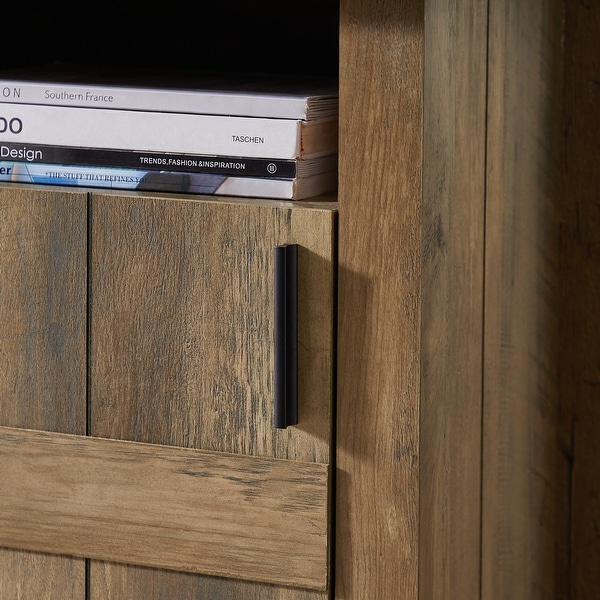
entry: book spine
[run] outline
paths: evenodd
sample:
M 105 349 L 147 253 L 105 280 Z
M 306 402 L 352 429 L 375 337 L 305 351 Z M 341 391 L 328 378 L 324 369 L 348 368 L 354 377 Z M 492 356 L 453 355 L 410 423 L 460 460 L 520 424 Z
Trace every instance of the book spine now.
M 0 141 L 27 144 L 40 144 L 155 152 L 295 160 L 337 152 L 337 120 L 309 121 L 206 115 L 78 108 L 35 105 L 3 104 L 0 113 Z
M 306 120 L 311 116 L 308 110 L 307 97 L 281 94 L 262 94 L 247 92 L 223 92 L 204 90 L 184 90 L 141 87 L 125 87 L 97 84 L 65 84 L 49 82 L 34 82 L 0 79 L 0 103 L 36 104 L 55 106 L 114 109 L 188 113 Z
M 244 177 L 295 178 L 297 174 L 297 161 L 291 160 L 269 159 L 181 154 L 139 152 L 132 150 L 117 150 L 60 146 L 38 145 L 40 144 L 24 145 L 6 142 L 0 144 L 0 160 L 10 160 L 34 163 L 63 164 L 86 166 L 100 166 L 155 170 L 173 170 L 192 173 L 208 173 Z
M 200 173 L 186 173 L 174 171 L 152 171 L 140 169 L 46 164 L 8 161 L 0 161 L 0 182 L 99 188 L 120 190 L 217 195 L 227 195 L 284 199 L 293 199 L 296 180 L 241 177 L 230 177 L 216 174 Z

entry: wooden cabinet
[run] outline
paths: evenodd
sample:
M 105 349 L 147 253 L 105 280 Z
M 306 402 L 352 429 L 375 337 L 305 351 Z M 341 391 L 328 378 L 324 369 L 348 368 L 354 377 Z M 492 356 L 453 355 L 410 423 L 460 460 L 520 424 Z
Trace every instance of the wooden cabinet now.
M 193 594 L 228 597 L 318 598 L 329 594 L 331 538 L 331 460 L 333 427 L 336 204 L 332 203 L 290 203 L 90 193 L 83 191 L 3 186 L 0 191 L 2 242 L 3 366 L 0 440 L 4 491 L 0 505 L 0 545 L 16 549 L 1 551 L 3 598 L 12 598 L 26 581 L 32 597 L 81 598 L 87 585 L 91 598 L 119 597 L 124 585 L 129 598 L 144 598 L 150 581 L 177 597 Z M 274 247 L 286 244 L 298 245 L 298 426 L 274 428 Z M 24 551 L 79 557 L 56 559 Z
M 340 598 L 482 599 L 593 598 L 597 595 L 599 544 L 591 535 L 598 510 L 599 473 L 597 380 L 600 332 L 597 313 L 598 271 L 598 154 L 598 52 L 600 17 L 599 4 L 548 0 L 484 2 L 362 2 L 349 0 L 341 2 L 340 29 L 341 152 L 340 188 L 337 484 L 336 595 Z
M 327 590 L 210 573 L 201 575 L 168 568 L 111 561 L 112 551 L 88 560 L 27 551 L 5 551 L 0 560 L 0 599 L 93 597 L 141 600 L 219 598 L 385 600 L 595 598 L 600 581 L 595 521 L 599 494 L 598 327 L 598 104 L 600 10 L 595 2 L 531 1 L 310 0 L 300 6 L 269 0 L 152 12 L 142 21 L 136 4 L 125 2 L 114 20 L 108 12 L 86 26 L 86 43 L 74 43 L 75 13 L 32 11 L 23 27 L 21 6 L 5 8 L 0 66 L 53 57 L 130 65 L 232 68 L 340 74 L 339 189 L 334 207 L 133 196 L 82 193 L 3 186 L 0 219 L 0 418 L 4 433 L 1 459 L 34 461 L 16 451 L 48 440 L 35 431 L 55 432 L 63 453 L 83 442 L 77 436 L 113 439 L 109 451 L 151 447 L 261 461 L 273 481 L 275 461 L 309 470 L 319 493 L 330 496 Z M 301 284 L 312 311 L 299 319 L 310 347 L 301 363 L 306 426 L 278 432 L 267 426 L 271 359 L 258 331 L 270 328 L 270 247 L 293 239 L 304 247 L 305 276 L 317 277 L 317 287 Z M 209 38 L 198 33 L 198 23 L 221 24 Z M 150 455 L 162 465 L 171 464 L 168 454 Z

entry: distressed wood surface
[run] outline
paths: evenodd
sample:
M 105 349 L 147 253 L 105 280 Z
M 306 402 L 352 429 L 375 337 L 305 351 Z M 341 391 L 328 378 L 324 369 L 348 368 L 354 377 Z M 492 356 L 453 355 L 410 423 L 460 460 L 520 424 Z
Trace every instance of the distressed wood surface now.
M 420 439 L 419 597 L 425 599 L 473 599 L 479 597 L 481 544 L 481 460 L 483 295 L 484 287 L 484 252 L 487 4 L 476 1 L 451 2 L 432 0 L 425 3 L 424 94 L 423 185 L 422 376 L 421 382 Z
M 79 434 L 85 433 L 85 374 L 87 200 L 85 192 L 67 193 L 46 188 L 24 188 L 0 184 L 0 426 L 37 428 Z M 83 598 L 85 591 L 85 564 L 83 560 L 24 551 L 0 549 L 0 599 L 5 600 L 58 600 Z M 6 493 L 4 457 L 0 457 L 0 497 Z M 0 536 L 6 531 L 1 527 Z
M 90 415 L 91 435 L 254 455 L 329 462 L 332 421 L 334 306 L 333 240 L 335 212 L 329 208 L 311 210 L 210 201 L 95 195 L 92 209 L 90 351 L 91 366 Z M 299 244 L 299 425 L 280 431 L 273 427 L 273 297 L 274 245 L 293 242 Z
M 319 589 L 327 587 L 328 549 L 328 467 L 322 464 L 204 452 L 196 450 L 10 428 L 0 428 L 0 451 L 4 491 L 0 497 L 0 545 L 121 562 Z
M 178 600 L 227 600 L 232 597 L 246 600 L 311 600 L 330 597 L 330 591 L 319 591 L 253 581 L 245 581 L 205 575 L 201 576 L 191 573 L 177 572 L 117 563 L 104 564 L 95 562 L 90 583 L 93 598 L 103 599 L 108 598 L 134 600 L 158 600 L 174 598 Z M 106 568 L 100 568 L 103 564 Z
M 91 277 L 90 354 L 91 359 L 90 412 L 91 433 L 96 436 L 266 457 L 274 457 L 327 464 L 331 461 L 334 372 L 335 233 L 336 217 L 335 204 L 187 200 L 97 193 L 93 199 L 91 223 Z M 299 425 L 283 430 L 273 428 L 273 247 L 285 243 L 299 244 Z M 155 588 L 177 590 L 178 595 L 233 599 L 250 597 L 254 593 L 264 599 L 310 599 L 327 596 L 328 592 L 300 590 L 287 586 L 262 585 L 201 575 L 194 578 L 170 571 L 151 572 L 94 561 L 90 567 L 91 587 L 100 597 L 108 585 L 121 589 L 146 589 L 150 581 Z
M 94 195 L 91 221 L 88 332 L 91 365 L 87 416 L 90 434 L 178 446 L 239 453 L 244 456 L 290 459 L 290 467 L 301 461 L 322 470 L 329 463 L 333 423 L 335 262 L 336 204 L 326 201 L 297 205 L 272 201 L 241 202 L 237 199 L 194 201 L 110 194 Z M 4 210 L 4 274 L 13 271 L 25 281 L 19 288 L 3 287 L 10 311 L 2 313 L 7 324 L 2 356 L 6 359 L 4 384 L 14 395 L 3 394 L 3 425 L 54 430 L 69 427 L 46 422 L 23 404 L 19 389 L 7 376 L 14 365 L 13 379 L 24 372 L 12 357 L 20 351 L 14 340 L 62 341 L 43 331 L 43 317 L 55 317 L 50 308 L 59 305 L 71 327 L 81 328 L 77 354 L 66 364 L 80 379 L 57 370 L 54 390 L 42 378 L 53 366 L 53 346 L 40 348 L 37 363 L 41 378 L 24 377 L 22 385 L 43 384 L 29 390 L 33 407 L 39 404 L 45 418 L 60 416 L 61 411 L 78 409 L 80 434 L 85 433 L 85 373 L 88 235 L 86 196 L 2 186 L 6 190 Z M 325 517 L 321 550 L 308 549 L 309 560 L 318 562 L 319 582 L 307 583 L 311 569 L 301 565 L 298 579 L 262 577 L 260 572 L 237 575 L 262 581 L 228 579 L 205 564 L 201 575 L 94 560 L 89 567 L 89 590 L 92 598 L 105 598 L 127 589 L 128 598 L 148 598 L 149 588 L 181 597 L 307 599 L 328 597 L 329 559 L 328 521 Z M 273 428 L 272 377 L 272 265 L 274 244 L 299 243 L 299 321 L 300 421 L 298 426 L 279 431 Z M 62 583 L 56 586 L 57 598 L 78 597 L 85 586 L 84 561 L 47 555 L 48 569 L 42 569 L 42 554 L 8 550 L 3 552 L 11 577 L 2 574 L 3 600 L 26 589 L 39 599 L 56 576 Z M 62 248 L 59 233 L 77 215 L 80 246 Z M 94 554 L 98 538 L 80 538 L 78 555 L 117 560 L 117 554 Z M 320 479 L 322 494 L 314 507 L 320 513 L 323 496 L 330 500 L 329 473 Z M 58 553 L 59 535 L 52 535 L 50 544 L 27 547 Z M 31 205 L 44 207 L 48 197 L 58 201 L 56 214 L 47 209 L 38 215 Z M 16 530 L 8 529 L 11 518 L 6 518 L 3 539 L 15 546 Z M 29 310 L 23 322 L 33 330 L 23 336 L 18 316 L 23 309 Z M 52 257 L 55 263 L 35 265 L 35 252 Z M 83 199 L 80 213 L 65 204 L 73 198 Z M 294 535 L 276 528 L 285 544 L 292 545 Z M 41 291 L 36 301 L 19 294 L 35 292 L 37 285 Z M 303 541 L 296 539 L 295 556 L 302 556 Z M 58 565 L 67 566 L 63 574 L 49 572 Z M 124 545 L 119 558 L 132 560 Z M 77 291 L 77 305 L 66 301 Z M 28 345 L 22 361 L 33 356 Z M 74 565 L 79 565 L 80 577 L 73 577 Z M 32 568 L 39 569 L 39 577 L 29 576 Z M 302 474 L 293 485 L 304 485 Z M 308 518 L 303 523 L 315 534 Z M 48 405 L 41 402 L 48 389 Z M 40 318 L 29 307 L 37 307 Z
M 418 594 L 419 499 L 419 443 L 421 284 L 422 112 L 423 3 L 415 0 L 400 3 L 392 0 L 342 0 L 340 7 L 340 121 L 339 347 L 338 376 L 336 596 L 341 599 L 390 598 L 416 599 Z
M 561 168 L 562 18 L 563 2 L 550 0 L 523 3 L 510 0 L 490 4 L 488 122 L 486 201 L 486 265 L 485 280 L 482 541 L 482 599 L 495 600 L 522 598 L 556 598 L 557 525 L 558 337 L 558 212 L 561 189 Z

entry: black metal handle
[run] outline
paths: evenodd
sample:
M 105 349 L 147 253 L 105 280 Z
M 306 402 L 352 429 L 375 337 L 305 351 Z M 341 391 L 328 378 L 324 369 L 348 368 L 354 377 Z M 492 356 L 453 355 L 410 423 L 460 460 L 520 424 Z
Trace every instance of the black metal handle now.
M 275 247 L 274 252 L 275 271 L 274 276 L 274 427 L 279 428 L 285 428 L 298 423 L 298 384 L 297 311 L 297 272 L 298 246 L 294 243 Z

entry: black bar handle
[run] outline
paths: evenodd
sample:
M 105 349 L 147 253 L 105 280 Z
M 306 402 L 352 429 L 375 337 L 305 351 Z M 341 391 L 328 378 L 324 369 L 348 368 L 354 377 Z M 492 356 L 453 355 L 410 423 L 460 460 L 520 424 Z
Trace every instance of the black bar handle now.
M 274 247 L 274 263 L 275 267 L 274 278 L 274 427 L 279 428 L 285 428 L 298 423 L 298 363 L 297 316 L 298 310 L 297 303 L 297 272 L 298 250 L 297 244 L 288 244 Z

